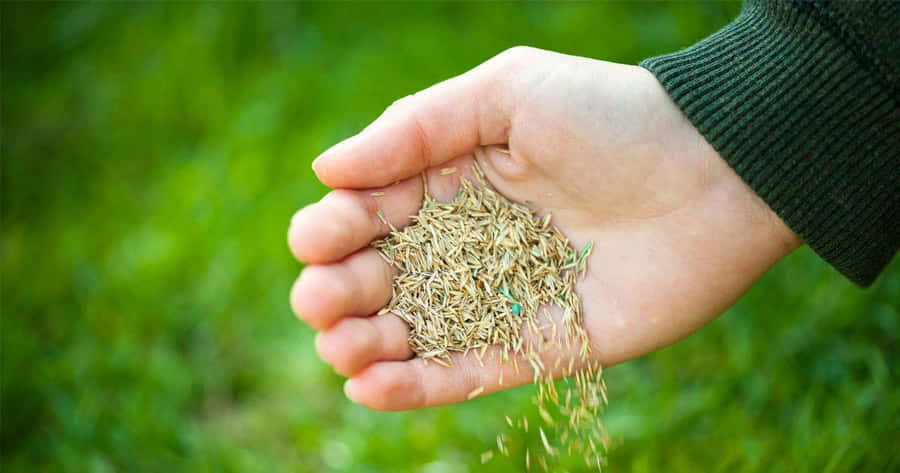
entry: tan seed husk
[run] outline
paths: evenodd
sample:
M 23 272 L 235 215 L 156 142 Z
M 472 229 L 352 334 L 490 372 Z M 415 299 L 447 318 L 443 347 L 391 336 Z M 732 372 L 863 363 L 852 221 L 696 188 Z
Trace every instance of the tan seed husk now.
M 478 165 L 472 167 L 479 186 L 462 176 L 458 195 L 452 202 L 435 202 L 428 193 L 428 183 L 423 174 L 425 194 L 422 207 L 410 224 L 399 231 L 378 212 L 378 216 L 391 231 L 386 237 L 373 243 L 385 260 L 396 268 L 391 303 L 378 313 L 394 313 L 410 326 L 409 345 L 418 358 L 451 367 L 453 352 L 466 353 L 471 351 L 482 364 L 488 346 L 500 346 L 500 362 L 512 362 L 517 374 L 519 357 L 533 370 L 537 393 L 533 399 L 540 417 L 549 430 L 539 429 L 543 453 L 536 453 L 536 462 L 546 469 L 546 458 L 560 455 L 561 449 L 551 445 L 551 435 L 567 454 L 580 454 L 589 466 L 600 467 L 609 439 L 597 416 L 607 399 L 599 364 L 591 361 L 589 339 L 582 326 L 582 306 L 574 284 L 584 274 L 593 245 L 589 244 L 577 253 L 566 237 L 551 225 L 552 215 L 537 216 L 530 208 L 511 202 L 488 186 Z M 578 356 L 565 363 L 559 359 L 545 365 L 541 355 L 565 347 L 577 348 Z M 550 372 L 564 367 L 565 395 L 559 393 Z M 559 323 L 554 322 L 547 311 L 548 306 L 558 306 L 563 316 Z M 501 433 L 497 438 L 497 452 L 506 456 L 510 450 Z M 469 392 L 469 400 L 483 393 L 484 385 Z M 456 167 L 440 169 L 441 176 L 455 173 Z M 523 417 L 519 431 L 528 432 L 528 419 Z M 526 449 L 529 466 L 532 452 Z
M 480 395 L 484 390 L 484 386 L 479 386 L 479 387 L 475 389 L 468 393 L 467 397 L 468 401 Z

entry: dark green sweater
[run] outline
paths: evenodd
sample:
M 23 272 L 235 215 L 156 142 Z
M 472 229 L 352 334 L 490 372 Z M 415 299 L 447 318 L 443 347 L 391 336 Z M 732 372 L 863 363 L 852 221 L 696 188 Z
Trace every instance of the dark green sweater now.
M 790 1 L 748 0 L 739 16 L 731 24 L 692 47 L 675 53 L 645 60 L 641 65 L 651 71 L 662 83 L 674 101 L 726 161 L 814 251 L 858 285 L 869 286 L 900 247 L 900 39 L 900 1 Z

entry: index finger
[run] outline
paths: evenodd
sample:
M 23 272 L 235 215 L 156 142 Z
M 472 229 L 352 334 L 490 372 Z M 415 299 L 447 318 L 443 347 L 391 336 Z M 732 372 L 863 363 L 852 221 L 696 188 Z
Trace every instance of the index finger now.
M 334 188 L 356 188 L 379 187 L 409 177 L 471 151 L 479 145 L 499 144 L 507 141 L 509 107 L 499 82 L 501 63 L 495 58 L 466 73 L 394 102 L 379 118 L 360 133 L 341 142 L 320 155 L 312 165 L 317 176 L 325 184 Z

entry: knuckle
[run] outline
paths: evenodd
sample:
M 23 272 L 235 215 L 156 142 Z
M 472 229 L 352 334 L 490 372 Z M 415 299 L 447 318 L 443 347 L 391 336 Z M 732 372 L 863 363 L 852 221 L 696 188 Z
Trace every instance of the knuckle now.
M 369 229 L 377 229 L 375 233 L 381 233 L 381 231 L 387 228 L 378 214 L 380 209 L 376 200 L 368 192 L 362 191 L 363 192 L 357 191 L 354 196 L 356 203 L 356 208 L 360 210 L 367 224 Z
M 347 299 L 350 295 L 347 288 L 342 285 L 333 283 L 332 269 L 328 267 L 316 266 L 307 266 L 296 283 L 291 295 L 291 301 L 292 307 L 299 318 L 315 329 L 322 330 L 328 327 L 336 317 L 342 313 Z
M 390 313 L 380 316 L 383 327 L 380 333 L 381 350 L 389 357 L 393 359 L 408 359 L 414 356 L 409 344 L 409 338 L 410 330 L 408 325 L 398 316 Z
M 362 376 L 369 389 L 364 404 L 373 409 L 384 411 L 404 410 L 422 407 L 426 406 L 423 390 L 420 379 L 421 373 L 411 373 L 405 370 L 400 370 L 385 368 L 381 366 L 371 366 L 363 372 Z
M 329 192 L 323 199 L 323 201 L 327 201 L 330 206 L 343 212 L 353 207 L 357 200 L 357 194 L 355 191 L 347 189 L 336 189 Z
M 389 303 L 393 297 L 393 291 L 394 267 L 386 263 L 377 253 L 373 253 L 373 259 L 377 257 L 376 265 L 378 273 L 374 283 L 368 285 L 370 293 L 368 300 L 373 313 L 380 310 Z
M 409 398 L 410 408 L 419 408 L 434 404 L 428 401 L 427 391 L 425 388 L 425 383 L 427 382 L 424 377 L 424 372 L 420 369 L 415 371 L 410 382 L 405 388 L 406 393 Z
M 412 130 L 415 135 L 418 142 L 418 148 L 420 151 L 420 160 L 428 167 L 433 165 L 432 153 L 429 145 L 432 141 L 429 137 L 429 133 L 427 129 L 426 122 L 420 115 L 420 114 L 414 111 L 411 115 L 410 120 L 411 120 Z
M 381 224 L 377 214 L 379 209 L 376 201 L 363 191 L 344 189 L 331 191 L 326 198 L 342 211 L 334 213 L 341 216 L 337 220 L 336 230 L 338 239 L 342 241 L 352 241 L 356 243 L 355 238 L 359 235 L 364 235 L 368 233 L 370 228 L 378 228 Z M 368 228 L 360 228 L 365 224 Z
M 353 329 L 348 321 L 342 321 L 339 325 L 320 334 L 316 339 L 316 350 L 319 356 L 330 365 L 338 374 L 349 376 L 354 375 L 365 356 L 358 343 Z
M 340 282 L 335 289 L 336 294 L 335 296 L 341 303 L 342 312 L 346 313 L 341 315 L 367 315 L 358 312 L 363 311 L 366 302 L 362 296 L 366 286 L 355 271 L 343 266 L 340 271 Z
M 326 361 L 330 364 L 336 373 L 343 376 L 351 376 L 357 372 L 356 366 L 356 362 L 354 358 L 345 353 L 337 354 L 332 353 Z
M 464 391 L 467 393 L 481 386 L 484 386 L 484 379 L 482 375 L 482 370 L 470 367 L 467 367 L 461 371 L 461 375 L 460 384 L 464 387 Z
M 483 158 L 490 169 L 506 180 L 519 182 L 534 178 L 538 169 L 524 154 L 516 152 L 502 153 L 492 148 L 482 148 L 476 151 L 476 156 Z
M 326 296 L 325 298 L 335 315 L 344 315 L 354 305 L 355 295 L 353 284 L 341 283 L 335 282 L 324 288 L 323 292 Z
M 391 410 L 394 400 L 402 398 L 407 395 L 409 390 L 408 386 L 395 376 L 390 377 L 383 377 L 379 378 L 376 384 L 375 395 L 372 400 L 373 402 L 373 408 L 380 410 Z
M 408 104 L 412 102 L 416 95 L 417 94 L 411 94 L 404 96 L 395 100 L 387 107 L 386 112 L 394 111 L 400 109 L 407 108 Z
M 333 232 L 334 238 L 332 242 L 333 248 L 333 256 L 338 257 L 343 257 L 348 250 L 357 248 L 357 238 L 362 234 L 355 229 L 356 223 L 350 216 L 345 215 L 341 218 L 335 220 L 333 227 Z
M 348 355 L 355 360 L 357 359 L 371 357 L 378 347 L 377 338 L 377 330 L 368 323 L 367 319 L 353 319 L 344 324 L 342 328 L 343 334 L 350 342 L 350 346 L 347 351 Z
M 498 54 L 495 58 L 504 62 L 518 62 L 535 54 L 538 49 L 522 45 L 518 45 L 509 48 Z

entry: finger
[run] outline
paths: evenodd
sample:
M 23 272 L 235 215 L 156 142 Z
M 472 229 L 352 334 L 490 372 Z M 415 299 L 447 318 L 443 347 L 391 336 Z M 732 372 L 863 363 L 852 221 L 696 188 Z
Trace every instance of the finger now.
M 289 246 L 299 260 L 316 264 L 331 262 L 357 250 L 389 232 L 391 227 L 385 224 L 381 217 L 398 229 L 407 225 L 421 206 L 423 195 L 423 180 L 417 175 L 385 188 L 362 190 L 334 190 L 319 202 L 300 210 L 293 218 L 288 233 Z M 451 201 L 458 192 L 461 178 L 466 177 L 471 181 L 475 180 L 473 169 L 473 159 L 470 154 L 449 161 L 438 167 L 431 169 L 426 173 L 430 196 L 439 201 Z
M 372 240 L 388 233 L 390 229 L 381 218 L 398 228 L 405 226 L 421 206 L 423 191 L 422 180 L 417 177 L 404 180 L 396 184 L 380 189 L 356 190 L 335 190 L 326 195 L 323 199 L 298 211 L 292 219 L 288 232 L 288 244 L 296 258 L 306 263 L 320 264 L 333 262 L 365 246 Z
M 501 366 L 497 362 L 487 363 L 483 368 L 474 355 L 454 359 L 453 367 L 446 367 L 433 362 L 426 363 L 418 357 L 408 361 L 389 361 L 374 363 L 345 384 L 345 394 L 355 402 L 377 410 L 395 411 L 450 404 L 463 401 L 480 387 L 484 387 L 482 394 L 527 383 L 533 379 L 533 374 L 526 366 L 520 366 L 518 373 L 513 365 Z M 499 384 L 501 370 L 503 374 L 503 386 Z
M 312 165 L 320 181 L 331 187 L 354 188 L 382 186 L 394 181 L 412 176 L 430 167 L 439 165 L 453 158 L 470 152 L 478 145 L 506 143 L 511 111 L 503 81 L 509 75 L 503 73 L 508 62 L 502 59 L 507 54 L 491 60 L 462 75 L 445 81 L 394 103 L 374 122 L 361 133 L 342 142 L 320 155 Z
M 453 357 L 454 363 L 452 367 L 445 367 L 433 362 L 425 363 L 420 357 L 405 361 L 387 361 L 374 363 L 347 382 L 344 388 L 346 396 L 355 402 L 377 410 L 396 411 L 458 403 L 474 397 L 533 382 L 535 378 L 531 365 L 524 358 L 516 357 L 516 361 L 499 362 L 500 347 L 491 347 L 481 362 L 473 352 Z M 576 355 L 568 351 L 558 351 L 543 355 L 541 361 L 554 377 L 560 377 L 582 367 L 580 363 L 567 364 Z
M 339 375 L 351 376 L 375 361 L 406 360 L 412 356 L 408 341 L 409 329 L 406 323 L 394 314 L 387 313 L 366 318 L 348 317 L 343 319 L 326 331 L 320 333 L 316 339 L 316 349 L 321 358 L 330 364 Z
M 470 398 L 533 382 L 535 378 L 534 366 L 522 354 L 516 354 L 501 362 L 502 348 L 498 346 L 490 346 L 482 358 L 474 350 L 464 354 L 457 353 L 452 356 L 453 366 L 447 367 L 417 358 L 406 361 L 385 361 L 372 364 L 349 380 L 344 387 L 345 393 L 351 400 L 374 409 L 395 411 L 450 404 L 464 401 Z M 522 329 L 523 345 L 525 352 L 538 354 L 540 373 L 556 378 L 571 374 L 587 366 L 580 356 L 583 347 L 580 342 L 566 339 L 561 324 L 562 311 L 555 306 L 541 307 L 542 313 L 549 314 L 550 318 L 541 316 L 536 324 L 526 324 Z
M 320 330 L 329 327 L 341 317 L 374 313 L 390 300 L 393 271 L 373 248 L 365 248 L 339 262 L 328 264 L 315 264 L 307 266 L 291 290 L 291 303 L 295 313 L 313 327 Z M 371 209 L 360 211 L 352 199 L 366 199 L 365 192 L 369 197 L 379 199 L 377 205 L 384 209 L 383 214 L 392 225 L 401 226 L 406 224 L 414 212 L 403 208 L 404 202 L 411 200 L 421 201 L 423 182 L 418 176 L 386 189 L 383 196 L 372 197 L 367 191 L 342 191 L 350 200 L 344 201 L 337 197 L 319 203 L 323 209 L 331 208 L 331 212 L 321 218 L 325 221 L 332 220 L 344 222 L 342 226 L 358 229 L 345 239 L 354 240 L 342 245 L 324 246 L 314 243 L 324 238 L 341 239 L 340 235 L 329 237 L 327 233 L 332 226 L 326 225 L 320 226 L 313 212 L 301 213 L 292 225 L 289 235 L 295 253 L 308 260 L 329 260 L 358 247 L 387 232 L 389 228 L 376 216 L 378 223 L 368 222 Z M 432 169 L 428 173 L 429 193 L 437 200 L 450 200 L 457 194 L 462 176 L 473 180 L 472 156 L 463 156 L 448 163 L 448 167 Z
M 306 267 L 292 287 L 290 300 L 293 310 L 302 319 L 315 329 L 322 330 L 328 328 L 344 316 L 367 315 L 377 311 L 390 301 L 393 273 L 392 269 L 373 248 L 366 248 L 337 263 L 326 265 L 311 265 Z

